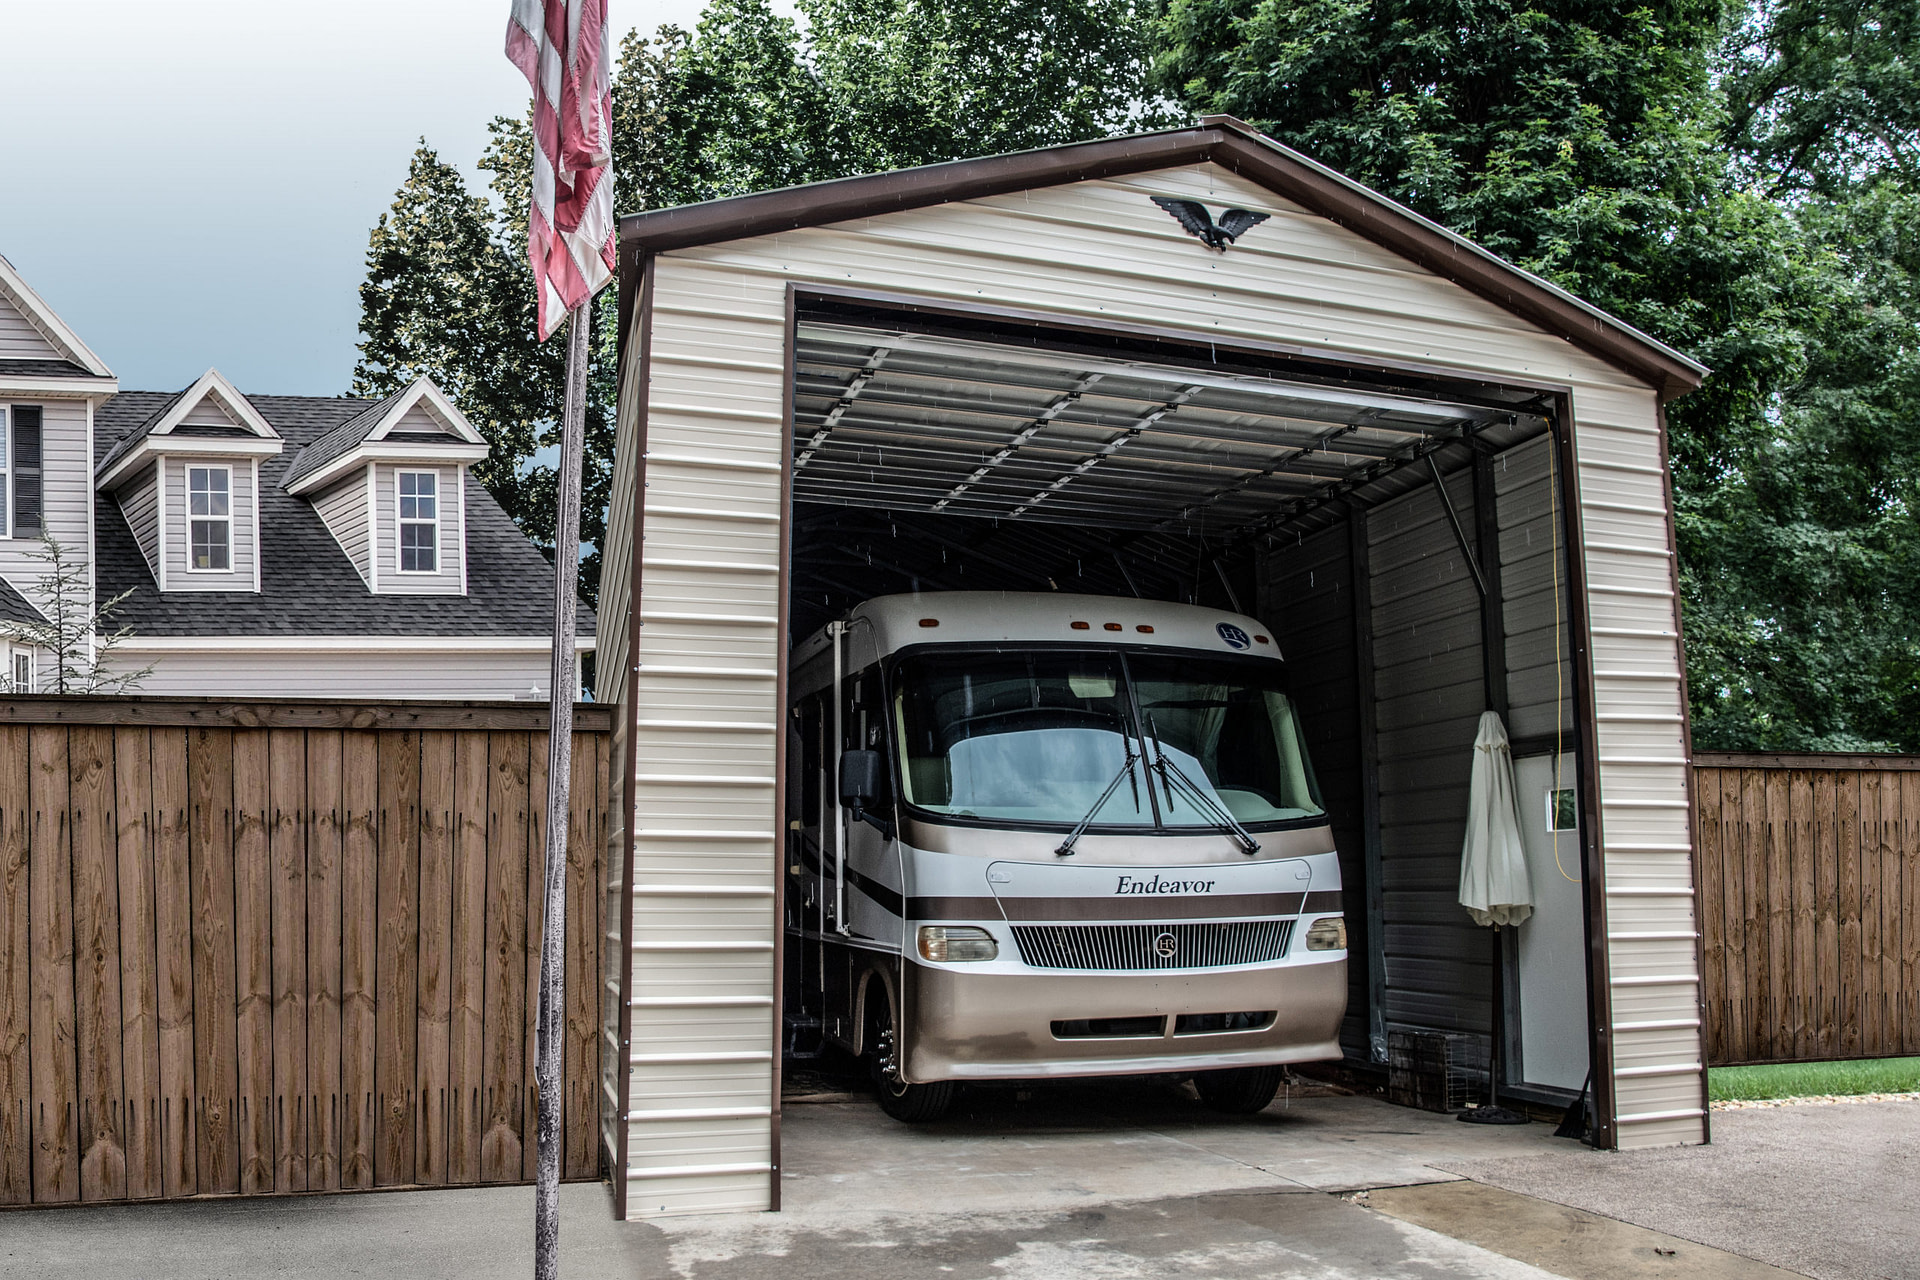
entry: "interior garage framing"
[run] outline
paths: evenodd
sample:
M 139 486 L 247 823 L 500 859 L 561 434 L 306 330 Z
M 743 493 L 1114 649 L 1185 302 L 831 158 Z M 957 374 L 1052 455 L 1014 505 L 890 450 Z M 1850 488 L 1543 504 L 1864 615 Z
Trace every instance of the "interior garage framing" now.
M 1582 828 L 1590 1044 L 1601 1146 L 1704 1139 L 1678 623 L 1661 405 L 1704 373 L 1685 359 L 1231 120 L 1192 129 L 969 162 L 647 214 L 623 222 L 621 410 L 600 637 L 616 718 L 608 919 L 620 925 L 606 981 L 603 1139 L 621 1213 L 777 1207 L 784 664 L 786 644 L 862 593 L 966 585 L 934 568 L 957 552 L 992 556 L 1010 585 L 1209 599 L 1261 611 L 1288 571 L 1280 544 L 1343 544 L 1348 575 L 1367 558 L 1366 515 L 1445 494 L 1432 535 L 1497 605 L 1501 523 L 1489 460 L 1540 440 L 1556 487 Z M 1144 200 L 1152 190 L 1272 211 L 1274 221 L 1222 256 L 1210 254 Z M 1499 609 L 1481 606 L 1473 623 L 1487 702 L 1503 707 Z M 1378 812 L 1360 823 L 1368 924 L 1382 912 Z M 1369 1015 L 1385 1006 L 1379 959 L 1355 955 Z M 1369 710 L 1359 715 L 1361 808 L 1380 800 L 1364 747 Z M 998 553 L 955 531 L 967 523 L 1018 532 Z M 1370 664 L 1368 627 L 1354 628 L 1356 673 Z M 860 553 L 838 571 L 812 549 Z M 1369 1052 L 1374 1028 L 1360 1026 L 1349 1052 Z M 1139 579 L 1175 564 L 1173 587 Z

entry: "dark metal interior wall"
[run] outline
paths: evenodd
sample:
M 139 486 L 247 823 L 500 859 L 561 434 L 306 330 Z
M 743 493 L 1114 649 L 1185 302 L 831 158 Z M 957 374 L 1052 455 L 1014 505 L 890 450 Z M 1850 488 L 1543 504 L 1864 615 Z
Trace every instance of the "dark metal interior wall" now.
M 1358 709 L 1361 685 L 1360 654 L 1355 635 L 1356 584 L 1348 528 L 1342 525 L 1295 539 L 1263 555 L 1259 568 L 1259 617 L 1277 638 L 1292 675 L 1291 690 L 1305 731 L 1310 759 L 1327 809 L 1341 865 L 1349 949 L 1347 1018 L 1342 1023 L 1341 1042 L 1349 1057 L 1365 1060 L 1369 1057 L 1369 914 L 1364 908 L 1367 881 L 1364 814 L 1365 762 Z
M 1498 524 L 1509 710 L 1507 721 L 1510 738 L 1538 747 L 1558 735 L 1570 751 L 1578 741 L 1573 716 L 1573 671 L 1565 622 L 1568 586 L 1563 569 L 1564 535 L 1558 532 L 1557 485 L 1550 483 L 1551 438 L 1543 436 L 1498 454 L 1492 465 Z
M 1486 707 L 1480 596 L 1436 490 L 1431 485 L 1367 513 L 1379 789 L 1386 1025 L 1484 1033 L 1492 1025 L 1490 952 L 1485 931 L 1474 927 L 1457 902 L 1461 844 L 1467 816 L 1472 750 L 1479 715 Z M 1464 470 L 1447 477 L 1448 492 L 1470 546 L 1475 538 L 1472 472 Z

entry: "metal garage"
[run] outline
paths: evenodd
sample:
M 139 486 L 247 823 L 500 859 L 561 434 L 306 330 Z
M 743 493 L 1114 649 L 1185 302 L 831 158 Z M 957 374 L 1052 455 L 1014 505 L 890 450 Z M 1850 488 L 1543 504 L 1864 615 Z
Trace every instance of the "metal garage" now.
M 633 216 L 622 222 L 620 424 L 599 623 L 600 700 L 616 705 L 607 918 L 624 933 L 606 951 L 604 1145 L 622 1215 L 778 1207 L 785 662 L 790 646 L 863 597 L 918 589 L 1056 590 L 1214 605 L 1257 616 L 1289 658 L 1340 851 L 1350 943 L 1344 1048 L 1351 1062 L 1377 1065 L 1400 1027 L 1498 1035 L 1510 1090 L 1548 1102 L 1576 1095 L 1592 1063 L 1596 1144 L 1626 1147 L 1706 1139 L 1684 697 L 1663 403 L 1696 387 L 1706 371 L 1679 354 L 1227 117 L 1198 127 L 864 177 Z M 1454 902 L 1473 725 L 1487 708 L 1505 717 L 1541 863 L 1536 927 L 1503 932 L 1501 956 Z M 1269 215 L 1222 251 L 1185 232 L 1154 196 Z M 1578 818 L 1552 834 L 1545 800 L 1548 790 L 1574 790 Z

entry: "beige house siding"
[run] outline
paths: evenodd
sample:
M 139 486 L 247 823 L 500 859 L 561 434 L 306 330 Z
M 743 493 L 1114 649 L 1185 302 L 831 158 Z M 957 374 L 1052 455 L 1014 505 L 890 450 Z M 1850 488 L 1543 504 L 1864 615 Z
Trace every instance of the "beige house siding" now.
M 1440 277 L 1215 165 L 1203 164 L 1118 180 L 1088 181 L 665 253 L 656 261 L 647 409 L 647 469 L 636 743 L 633 1044 L 647 1046 L 628 1078 L 630 1210 L 635 1214 L 765 1207 L 769 1191 L 777 829 L 772 782 L 782 641 L 778 627 L 787 282 L 871 288 L 962 304 L 1047 311 L 1082 322 L 1112 321 L 1455 370 L 1464 375 L 1573 388 L 1597 659 L 1617 1068 L 1651 1070 L 1619 1078 L 1622 1146 L 1701 1140 L 1698 1038 L 1682 728 L 1675 716 L 1680 663 L 1666 561 L 1665 504 L 1658 485 L 1659 443 L 1654 394 L 1630 376 Z M 1155 193 L 1237 205 L 1273 215 L 1225 255 L 1207 254 L 1147 197 Z M 620 583 L 629 569 L 627 514 L 616 487 L 606 580 Z M 661 1058 L 673 1053 L 761 1055 L 720 1069 Z M 623 612 L 609 599 L 603 626 L 618 627 Z M 693 786 L 680 779 L 693 771 L 718 781 Z
M 42 482 L 43 528 L 63 545 L 66 553 L 84 562 L 90 556 L 94 492 L 90 451 L 90 407 L 85 401 L 10 394 L 0 383 L 0 405 L 38 405 L 43 409 Z M 47 602 L 36 585 L 49 567 L 31 557 L 42 545 L 37 534 L 9 539 L 0 536 L 0 574 L 37 608 Z M 13 496 L 8 495 L 9 512 Z
M 164 561 L 163 590 L 170 591 L 255 591 L 256 519 L 254 462 L 248 458 L 185 458 L 174 456 L 162 458 L 164 527 L 162 554 Z M 189 571 L 188 467 L 221 466 L 231 469 L 231 537 L 230 568 L 224 571 Z
M 121 669 L 136 669 L 152 661 L 157 667 L 138 687 L 142 694 L 190 695 L 240 698 L 278 696 L 360 699 L 367 698 L 486 700 L 545 697 L 550 683 L 550 650 L 544 646 L 489 647 L 484 639 L 472 646 L 390 649 L 377 637 L 322 641 L 325 647 L 263 649 L 234 644 L 230 638 L 212 637 L 193 641 L 194 649 L 155 649 L 141 643 L 142 636 L 120 651 Z
M 313 506 L 364 582 L 370 582 L 370 554 L 367 481 L 365 469 L 352 473 L 313 499 Z
M 464 590 L 464 468 L 456 465 L 374 464 L 375 550 L 378 560 L 376 575 L 377 590 L 384 594 L 462 594 Z M 397 482 L 400 471 L 433 472 L 437 477 L 439 525 L 437 567 L 433 574 L 398 572 Z
M 182 418 L 177 428 L 205 428 L 228 429 L 240 428 L 241 424 L 210 395 L 203 395 Z
M 158 582 L 159 528 L 157 501 L 157 467 L 148 467 L 139 477 L 119 491 L 117 497 L 119 507 L 131 530 L 150 571 Z
M 19 360 L 65 359 L 64 355 L 47 338 L 4 293 L 0 293 L 0 359 Z

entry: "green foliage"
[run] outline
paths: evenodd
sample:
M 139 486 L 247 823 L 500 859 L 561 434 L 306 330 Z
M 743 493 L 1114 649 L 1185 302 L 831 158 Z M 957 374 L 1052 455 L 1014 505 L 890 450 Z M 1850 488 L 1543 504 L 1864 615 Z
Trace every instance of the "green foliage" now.
M 1902 1058 L 1710 1068 L 1709 1091 L 1712 1100 L 1762 1100 L 1798 1097 L 1846 1096 L 1875 1093 L 1920 1091 L 1920 1058 Z
M 1713 0 L 1339 0 L 1171 0 L 1160 25 L 1157 82 L 1196 110 L 1234 113 L 1693 355 L 1715 371 L 1702 389 L 1671 407 L 1671 449 L 1695 741 L 1713 749 L 1920 750 L 1920 583 L 1913 483 L 1916 441 L 1913 180 L 1920 93 L 1914 92 L 1912 0 L 1844 7 L 1813 0 L 1768 0 L 1727 17 Z

